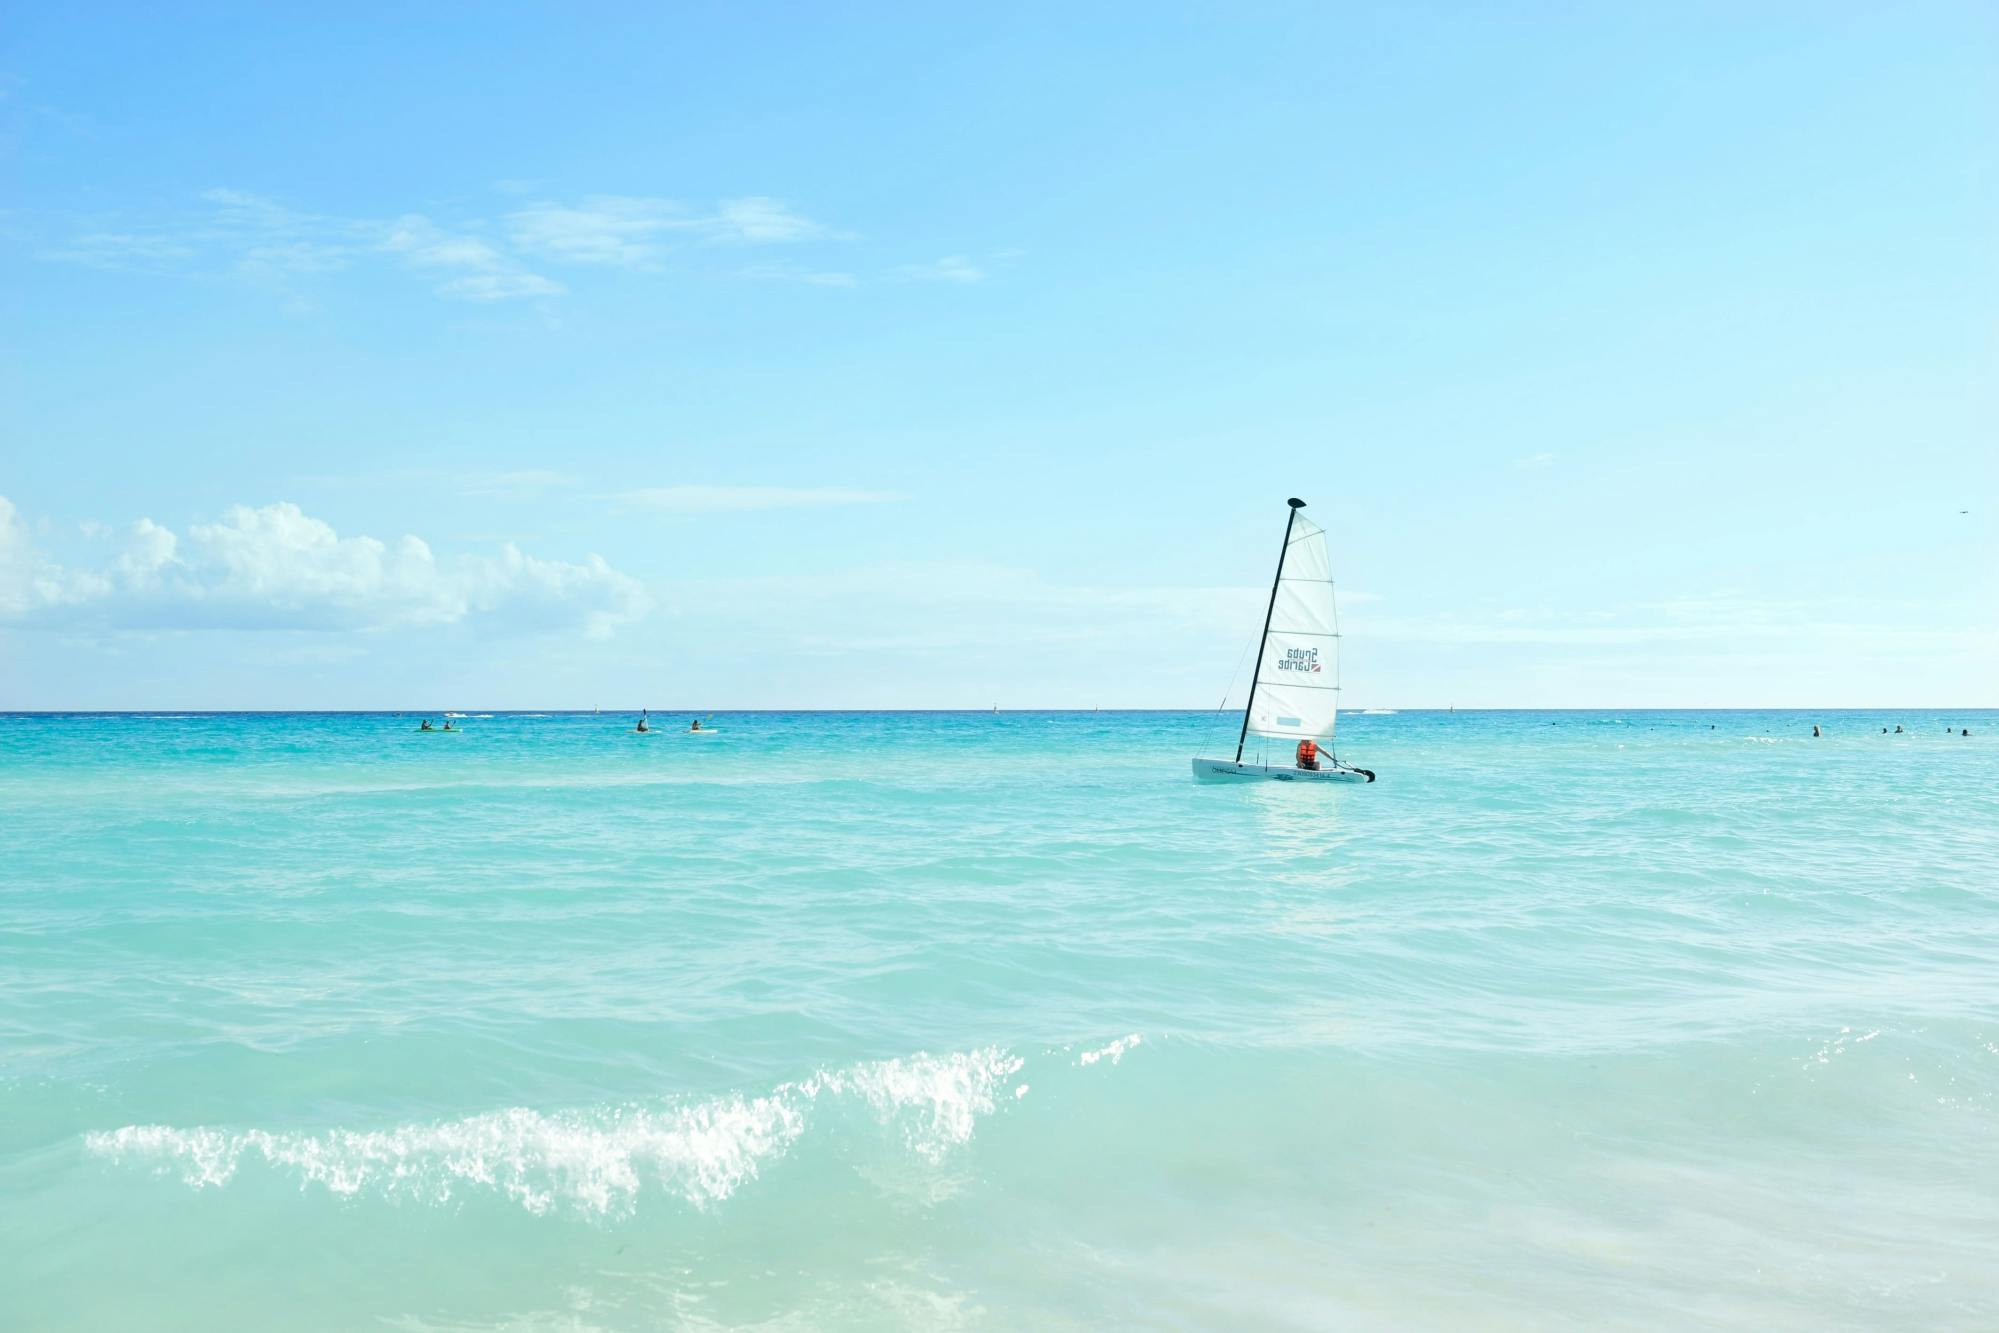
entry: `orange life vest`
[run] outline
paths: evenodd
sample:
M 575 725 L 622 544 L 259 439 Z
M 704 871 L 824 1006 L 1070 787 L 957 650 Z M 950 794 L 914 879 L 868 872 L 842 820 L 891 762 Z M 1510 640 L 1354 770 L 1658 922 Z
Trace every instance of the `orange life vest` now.
M 1311 739 L 1301 740 L 1297 748 L 1297 760 L 1300 767 L 1316 767 L 1317 751 L 1316 743 Z

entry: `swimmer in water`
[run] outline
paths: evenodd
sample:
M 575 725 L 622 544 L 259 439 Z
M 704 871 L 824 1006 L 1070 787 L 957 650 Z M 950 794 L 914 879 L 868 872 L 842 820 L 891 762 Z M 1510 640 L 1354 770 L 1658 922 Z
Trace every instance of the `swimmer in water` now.
M 1819 738 L 1821 735 L 1820 728 L 1816 723 L 1813 727 L 1812 732 L 1814 738 Z

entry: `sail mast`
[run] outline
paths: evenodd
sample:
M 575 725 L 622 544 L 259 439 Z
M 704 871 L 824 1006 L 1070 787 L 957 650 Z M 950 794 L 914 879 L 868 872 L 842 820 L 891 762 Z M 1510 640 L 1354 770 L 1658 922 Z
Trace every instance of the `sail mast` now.
M 1257 658 L 1246 703 L 1235 762 L 1240 764 L 1248 727 L 1255 702 L 1263 655 L 1267 644 L 1275 600 L 1282 578 L 1286 555 L 1289 549 L 1290 537 L 1298 510 L 1304 507 L 1305 502 L 1294 497 L 1286 501 L 1290 508 L 1283 544 L 1266 611 L 1266 620 L 1259 640 Z

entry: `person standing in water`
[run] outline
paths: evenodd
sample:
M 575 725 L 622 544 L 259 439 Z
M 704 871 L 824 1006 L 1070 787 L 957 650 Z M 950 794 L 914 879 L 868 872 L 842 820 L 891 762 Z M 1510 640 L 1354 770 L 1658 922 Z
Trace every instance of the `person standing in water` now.
M 1821 734 L 1819 725 L 1815 724 L 1812 729 L 1812 734 L 1814 738 L 1819 738 Z

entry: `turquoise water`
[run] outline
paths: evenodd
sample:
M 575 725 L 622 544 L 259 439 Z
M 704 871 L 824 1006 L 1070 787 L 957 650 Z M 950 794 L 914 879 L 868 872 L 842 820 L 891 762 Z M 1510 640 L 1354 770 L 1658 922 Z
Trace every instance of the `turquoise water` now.
M 1340 755 L 1380 771 L 1375 786 L 1195 785 L 1187 757 L 1233 724 L 1206 714 L 718 715 L 716 736 L 633 735 L 623 715 L 478 715 L 447 736 L 394 715 L 0 717 L 0 1327 L 9 1329 L 1302 1328 L 1514 1327 L 1989 1328 L 1999 1325 L 1999 713 L 1407 713 L 1343 719 Z

